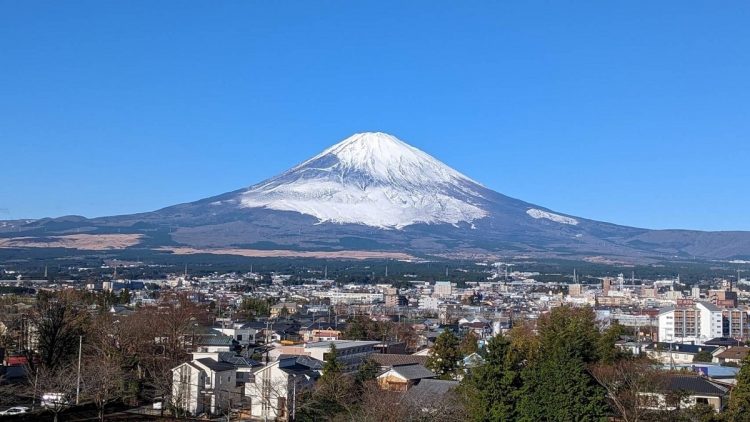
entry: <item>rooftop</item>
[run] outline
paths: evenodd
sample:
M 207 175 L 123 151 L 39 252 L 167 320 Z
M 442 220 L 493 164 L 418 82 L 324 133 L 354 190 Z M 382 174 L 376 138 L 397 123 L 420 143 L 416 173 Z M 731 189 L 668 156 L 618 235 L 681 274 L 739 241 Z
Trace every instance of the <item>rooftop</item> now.
M 409 365 L 394 366 L 391 370 L 399 375 L 403 378 L 407 380 L 417 380 L 427 378 L 433 378 L 437 375 L 425 367 L 419 364 L 411 364 Z

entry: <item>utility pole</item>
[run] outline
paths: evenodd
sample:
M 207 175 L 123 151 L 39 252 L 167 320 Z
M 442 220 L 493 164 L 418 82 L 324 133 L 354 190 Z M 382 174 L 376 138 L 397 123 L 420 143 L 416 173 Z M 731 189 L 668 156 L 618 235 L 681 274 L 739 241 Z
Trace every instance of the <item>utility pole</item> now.
M 80 390 L 81 378 L 81 367 L 82 345 L 82 335 L 80 335 L 79 338 L 79 352 L 78 361 L 77 376 L 76 399 L 76 405 L 80 404 L 79 403 Z

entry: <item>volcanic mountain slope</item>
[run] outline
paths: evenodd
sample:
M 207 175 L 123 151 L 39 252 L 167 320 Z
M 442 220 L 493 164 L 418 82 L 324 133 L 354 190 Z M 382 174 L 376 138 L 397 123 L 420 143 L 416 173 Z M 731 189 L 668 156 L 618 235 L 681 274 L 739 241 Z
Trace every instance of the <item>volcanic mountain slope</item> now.
M 750 256 L 750 232 L 705 232 L 681 230 L 649 230 L 609 224 L 563 214 L 494 192 L 423 152 L 385 133 L 360 133 L 352 136 L 282 174 L 247 188 L 190 203 L 177 205 L 148 213 L 89 219 L 74 216 L 51 219 L 0 223 L 0 235 L 6 242 L 21 237 L 53 237 L 74 234 L 138 234 L 139 243 L 129 247 L 138 248 L 176 247 L 329 250 L 378 250 L 459 256 L 482 255 L 512 256 L 517 255 L 574 257 L 661 257 L 742 258 Z

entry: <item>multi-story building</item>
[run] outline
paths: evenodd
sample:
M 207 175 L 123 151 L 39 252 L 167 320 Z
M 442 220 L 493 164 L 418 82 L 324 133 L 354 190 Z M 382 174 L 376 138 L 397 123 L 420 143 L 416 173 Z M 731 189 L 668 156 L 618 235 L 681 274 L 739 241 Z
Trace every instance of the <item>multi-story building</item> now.
M 326 361 L 329 356 L 331 345 L 335 346 L 337 360 L 342 366 L 345 371 L 352 371 L 357 369 L 362 362 L 375 352 L 375 346 L 380 342 L 372 341 L 337 340 L 313 342 L 297 345 L 291 345 L 278 347 L 270 351 L 269 355 L 275 360 L 285 355 L 292 355 L 309 356 L 321 361 Z
M 440 302 L 437 298 L 428 296 L 420 296 L 418 304 L 419 309 L 430 310 L 438 310 Z
M 323 291 L 319 292 L 315 292 L 313 295 L 320 298 L 329 298 L 331 305 L 340 304 L 371 303 L 379 302 L 383 300 L 384 296 L 382 293 L 352 292 L 328 291 Z
M 433 294 L 438 297 L 450 297 L 452 293 L 452 284 L 448 281 L 436 281 L 435 283 L 434 290 Z
M 689 342 L 702 342 L 714 338 L 723 336 L 724 327 L 722 310 L 715 305 L 705 302 L 680 301 L 676 307 L 662 309 L 658 315 L 659 333 L 659 341 L 666 342 L 676 341 Z
M 296 403 L 296 398 L 299 392 L 312 388 L 322 371 L 323 362 L 306 356 L 286 356 L 261 368 L 256 371 L 250 382 L 245 383 L 245 395 L 250 404 L 251 414 L 254 420 L 266 420 L 283 421 L 295 419 Z
M 405 296 L 396 294 L 387 294 L 385 297 L 385 307 L 392 307 L 405 306 L 409 303 Z
M 750 336 L 750 319 L 746 310 L 735 308 L 727 309 L 722 311 L 724 327 L 723 328 L 724 337 L 730 337 L 736 339 L 747 340 Z

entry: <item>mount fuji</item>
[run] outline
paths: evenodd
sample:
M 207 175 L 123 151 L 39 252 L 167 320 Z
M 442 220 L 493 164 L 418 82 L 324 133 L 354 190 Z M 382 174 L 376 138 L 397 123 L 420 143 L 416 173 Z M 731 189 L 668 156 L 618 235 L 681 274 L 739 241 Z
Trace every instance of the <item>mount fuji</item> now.
M 705 232 L 685 230 L 652 230 L 616 225 L 564 214 L 497 193 L 391 135 L 377 132 L 355 134 L 281 174 L 251 186 L 217 196 L 146 213 L 91 219 L 75 216 L 34 220 L 0 222 L 0 248 L 55 247 L 99 250 L 104 249 L 141 248 L 166 250 L 176 253 L 227 253 L 253 256 L 260 251 L 328 252 L 337 257 L 353 256 L 364 252 L 455 257 L 490 257 L 545 256 L 598 259 L 667 259 L 680 258 L 737 259 L 750 257 L 750 232 Z

